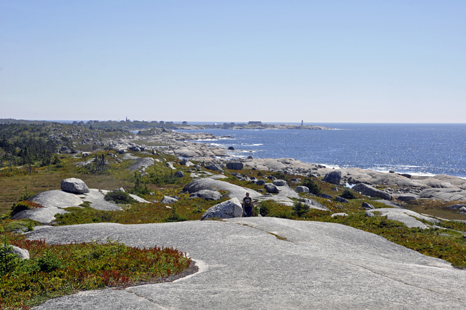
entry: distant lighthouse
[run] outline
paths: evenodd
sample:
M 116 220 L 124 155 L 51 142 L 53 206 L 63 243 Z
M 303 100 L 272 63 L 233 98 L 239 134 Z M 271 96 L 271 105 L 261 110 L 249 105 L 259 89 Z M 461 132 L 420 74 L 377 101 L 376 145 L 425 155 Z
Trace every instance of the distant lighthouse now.
M 303 126 L 303 119 L 301 122 L 301 126 Z

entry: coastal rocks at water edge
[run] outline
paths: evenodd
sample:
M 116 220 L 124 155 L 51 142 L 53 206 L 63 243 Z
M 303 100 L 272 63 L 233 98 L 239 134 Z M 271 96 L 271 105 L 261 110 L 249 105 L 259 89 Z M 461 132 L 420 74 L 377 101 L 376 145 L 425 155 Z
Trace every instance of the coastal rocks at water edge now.
M 279 190 L 276 185 L 275 185 L 271 183 L 266 183 L 264 187 L 268 194 L 269 193 L 273 193 L 278 194 L 279 192 Z
M 222 196 L 220 192 L 212 190 L 200 190 L 190 195 L 189 199 L 196 198 L 200 198 L 206 200 L 213 200 L 215 201 L 221 199 Z
M 227 169 L 234 170 L 242 170 L 244 167 L 243 163 L 239 162 L 230 162 L 226 164 Z
M 342 174 L 341 171 L 331 171 L 325 175 L 324 180 L 325 182 L 337 185 L 341 184 L 340 183 Z
M 69 179 L 64 179 L 61 183 L 61 189 L 64 191 L 69 193 L 80 194 L 88 193 L 89 189 L 87 185 L 81 179 L 73 178 L 67 178 Z
M 216 205 L 208 209 L 203 215 L 201 219 L 202 220 L 215 217 L 222 218 L 228 218 L 241 217 L 243 212 L 242 206 L 238 198 L 234 197 L 234 198 Z
M 393 199 L 391 195 L 383 191 L 377 189 L 369 185 L 362 183 L 356 185 L 351 189 L 362 194 L 366 196 L 372 197 L 376 197 L 381 198 L 387 200 L 391 200 Z
M 309 188 L 305 186 L 297 186 L 296 189 L 297 192 L 309 193 Z

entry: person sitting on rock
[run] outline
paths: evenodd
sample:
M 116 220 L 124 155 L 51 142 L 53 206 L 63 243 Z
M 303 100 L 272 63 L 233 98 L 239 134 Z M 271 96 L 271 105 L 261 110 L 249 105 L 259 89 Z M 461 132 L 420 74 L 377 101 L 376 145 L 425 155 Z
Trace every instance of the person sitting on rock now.
M 249 197 L 249 193 L 246 193 L 246 197 L 243 200 L 243 215 L 244 217 L 248 217 L 255 216 L 254 212 L 254 208 L 252 198 Z

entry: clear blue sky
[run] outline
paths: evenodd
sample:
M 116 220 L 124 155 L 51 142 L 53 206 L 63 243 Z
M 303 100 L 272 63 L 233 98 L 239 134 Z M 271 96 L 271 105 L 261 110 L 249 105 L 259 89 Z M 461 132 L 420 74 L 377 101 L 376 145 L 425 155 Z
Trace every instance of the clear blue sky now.
M 94 0 L 90 1 L 0 0 L 0 118 L 39 119 L 56 120 L 125 119 L 179 121 L 237 121 L 260 120 L 267 122 L 434 122 L 466 123 L 466 1 L 434 0 L 346 1 L 284 1 L 226 0 L 216 1 Z

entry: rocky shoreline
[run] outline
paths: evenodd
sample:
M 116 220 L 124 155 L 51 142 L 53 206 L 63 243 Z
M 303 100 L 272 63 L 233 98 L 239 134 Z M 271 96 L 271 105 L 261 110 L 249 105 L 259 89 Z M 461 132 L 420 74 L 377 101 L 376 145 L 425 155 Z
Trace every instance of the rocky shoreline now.
M 278 158 L 256 159 L 251 156 L 245 159 L 231 158 L 227 149 L 202 143 L 190 142 L 188 141 L 219 139 L 214 135 L 202 133 L 187 133 L 168 131 L 160 134 L 136 139 L 129 143 L 136 141 L 144 143 L 162 143 L 168 146 L 154 149 L 163 153 L 191 160 L 202 161 L 206 165 L 225 165 L 229 162 L 241 162 L 247 167 L 252 169 L 286 173 L 284 174 L 322 177 L 333 171 L 341 171 L 341 185 L 355 185 L 361 183 L 380 188 L 387 193 L 403 200 L 430 199 L 437 199 L 445 201 L 466 201 L 466 180 L 461 178 L 447 175 L 421 176 L 391 172 L 386 173 L 356 168 L 343 168 L 337 169 L 328 167 L 324 165 L 307 163 L 291 158 Z

